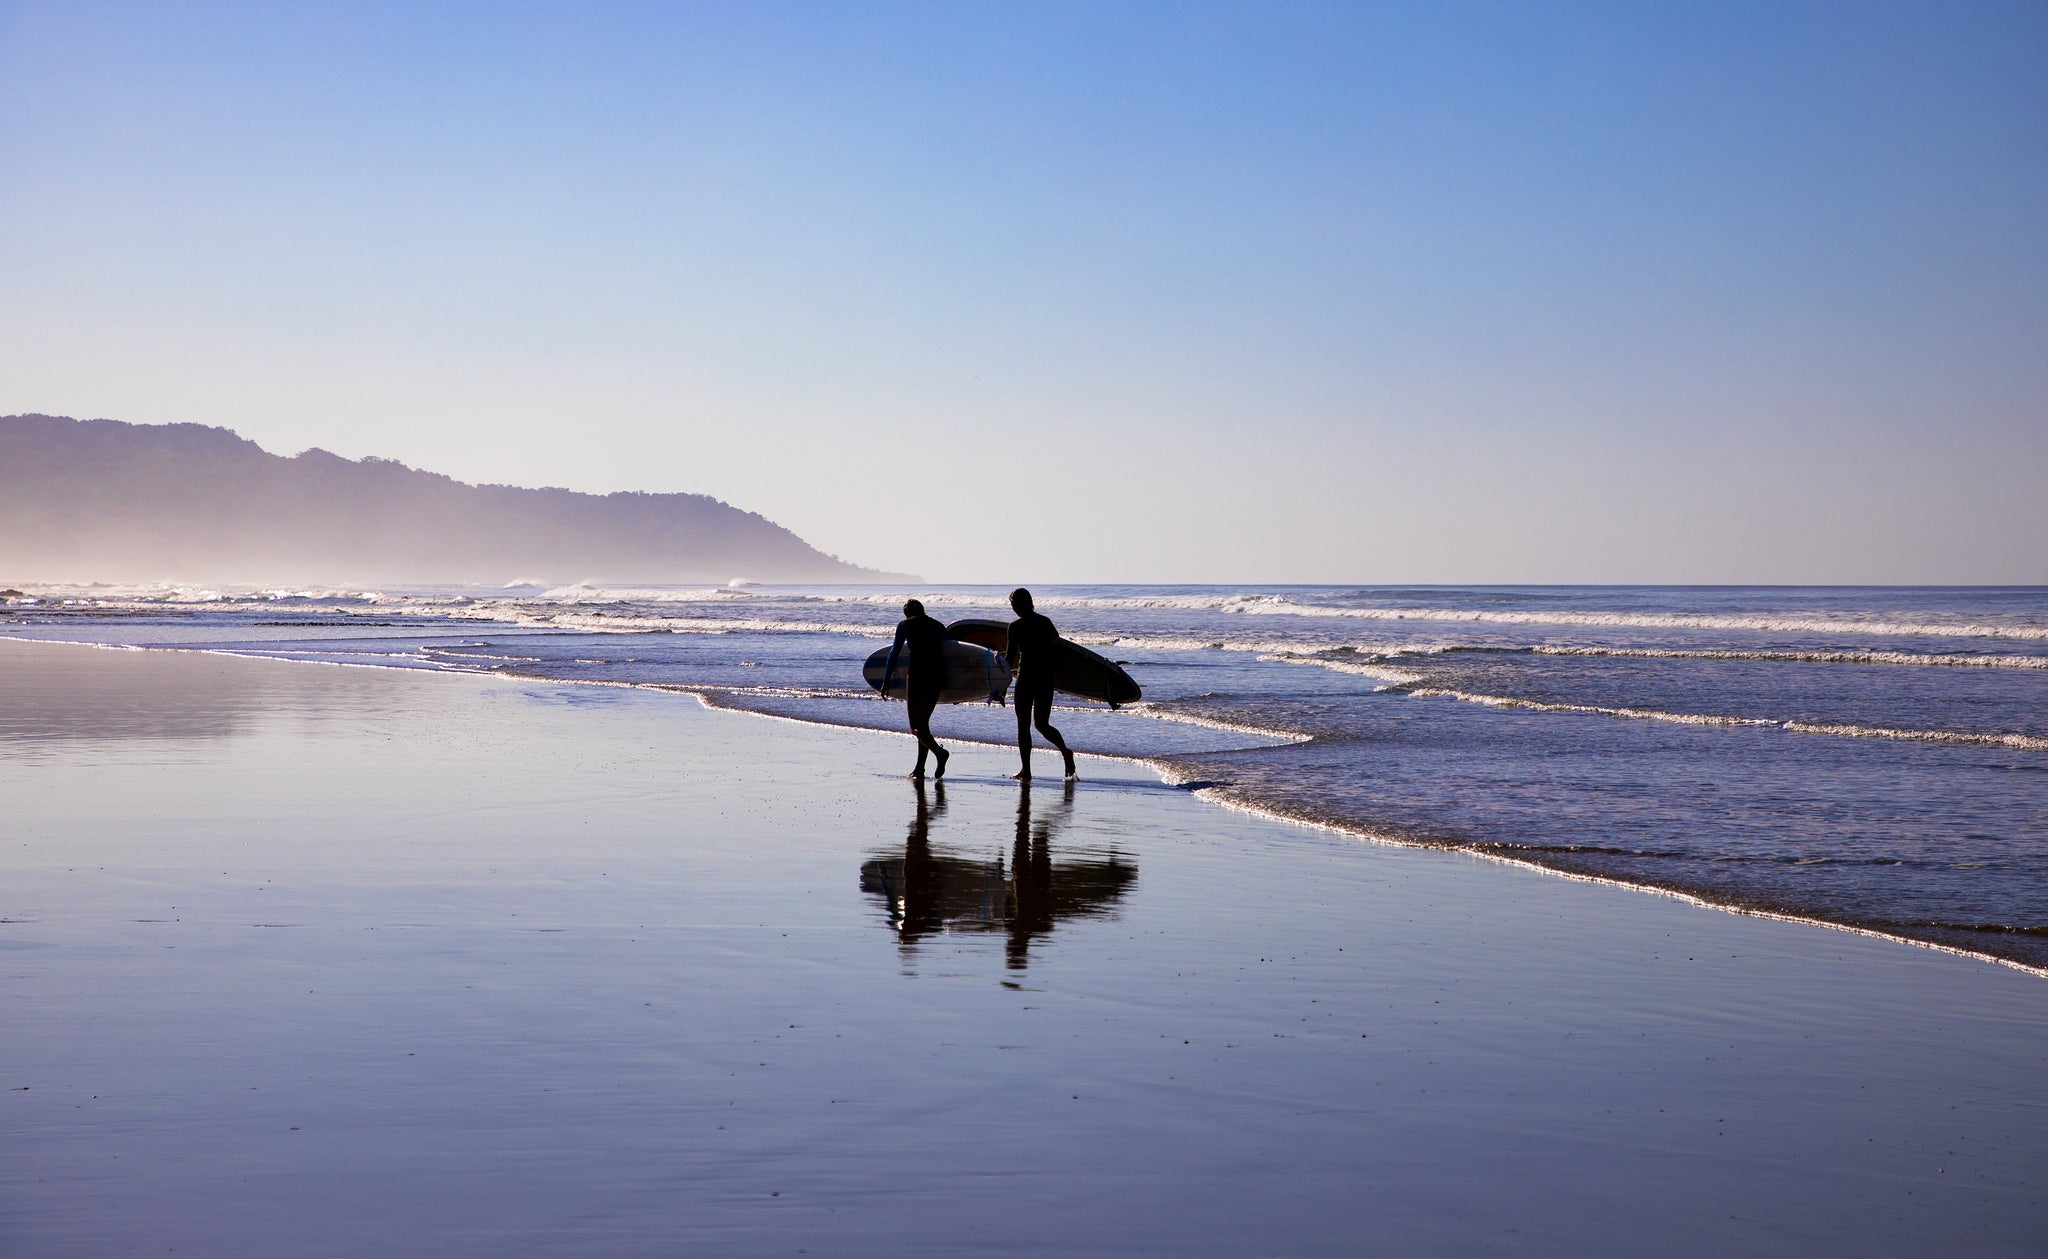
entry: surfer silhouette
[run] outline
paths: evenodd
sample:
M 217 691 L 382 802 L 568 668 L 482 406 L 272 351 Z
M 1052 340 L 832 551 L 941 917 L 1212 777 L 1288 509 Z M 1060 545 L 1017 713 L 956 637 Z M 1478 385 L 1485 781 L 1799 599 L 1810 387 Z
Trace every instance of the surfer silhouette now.
M 945 629 L 939 621 L 928 616 L 920 600 L 910 599 L 902 606 L 906 618 L 899 623 L 883 675 L 882 694 L 886 699 L 898 656 L 907 650 L 907 692 L 909 727 L 919 743 L 912 778 L 924 777 L 928 752 L 936 759 L 935 778 L 943 778 L 949 754 L 933 737 L 928 724 L 943 689 Z
M 1055 659 L 1060 639 L 1053 623 L 1046 617 L 1035 612 L 1030 591 L 1018 587 L 1009 599 L 1018 617 L 1008 628 L 1006 659 L 1015 674 L 1014 705 L 1017 718 L 1021 769 L 1012 777 L 1024 783 L 1031 780 L 1032 725 L 1063 755 L 1065 776 L 1076 777 L 1075 759 L 1058 730 L 1049 723 L 1054 689 Z

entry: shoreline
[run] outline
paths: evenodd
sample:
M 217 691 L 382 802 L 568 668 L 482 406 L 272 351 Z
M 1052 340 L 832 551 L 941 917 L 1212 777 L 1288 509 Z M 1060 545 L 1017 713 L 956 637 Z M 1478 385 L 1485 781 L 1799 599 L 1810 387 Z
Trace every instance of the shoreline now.
M 1615 887 L 1741 917 L 1825 929 L 2006 967 L 2037 978 L 2048 979 L 2048 967 L 2010 957 L 1856 924 L 1732 902 L 1683 888 L 1571 870 L 1489 848 L 1488 841 L 1433 840 L 1407 837 L 1362 824 L 1291 814 L 1279 808 L 1234 797 L 1223 786 L 1186 787 L 1172 758 L 1076 751 L 1076 756 L 1142 766 L 1157 776 L 1162 785 L 1186 792 L 1190 797 L 1239 814 L 1397 849 L 1454 853 L 1575 882 Z M 512 679 L 528 683 L 652 691 L 688 695 L 707 711 L 740 715 L 822 729 L 853 731 L 910 740 L 906 731 L 757 710 L 718 699 L 723 688 L 665 683 L 622 682 L 599 679 L 553 679 L 520 674 L 368 664 L 346 661 L 298 660 L 223 649 L 97 643 L 50 639 L 18 639 L 0 636 L 0 642 L 23 642 L 124 651 L 160 651 L 269 661 L 285 665 L 313 665 L 405 673 Z M 1298 743 L 1313 742 L 1313 736 L 1163 713 L 1145 713 L 1149 717 Z M 951 743 L 1014 751 L 1015 744 L 949 735 Z
M 1690 890 L 1560 868 L 1532 859 L 1487 849 L 1484 841 L 1432 841 L 1404 837 L 1364 825 L 1291 814 L 1271 806 L 1232 797 L 1221 787 L 1206 785 L 1187 787 L 1169 758 L 1077 751 L 1075 755 L 1144 766 L 1157 775 L 1164 786 L 1186 791 L 1191 797 L 1224 809 L 1274 823 L 1300 827 L 1397 849 L 1453 853 L 1574 882 L 1621 888 L 1740 917 L 1825 929 L 2011 968 L 2034 977 L 2048 979 L 2048 968 L 2000 955 L 1848 923 L 1719 900 Z M 909 740 L 909 732 L 762 711 L 712 700 L 719 688 L 696 688 L 673 684 L 576 680 L 568 684 L 656 690 L 691 695 L 708 710 L 826 729 L 858 731 Z M 1313 742 L 1312 736 L 1150 712 L 1149 717 L 1299 742 Z M 950 735 L 950 742 L 1012 751 L 1015 745 Z
M 1393 848 L 1452 853 L 1573 882 L 1612 887 L 1655 896 L 1734 916 L 1830 930 L 2010 968 L 2039 978 L 2048 978 L 2048 969 L 2010 958 L 1852 924 L 1721 901 L 1688 890 L 1553 867 L 1531 859 L 1456 842 L 1434 843 L 1400 837 L 1345 823 L 1294 816 L 1268 806 L 1229 798 L 1218 789 L 1203 787 L 1192 792 L 1199 799 L 1264 820 L 1324 831 Z

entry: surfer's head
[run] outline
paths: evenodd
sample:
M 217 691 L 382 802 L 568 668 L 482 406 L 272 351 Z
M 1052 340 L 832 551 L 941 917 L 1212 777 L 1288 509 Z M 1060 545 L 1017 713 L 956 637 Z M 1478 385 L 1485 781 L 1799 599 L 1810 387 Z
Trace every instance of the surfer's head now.
M 903 611 L 906 617 L 918 617 L 925 615 L 925 608 L 919 599 L 911 598 L 903 606 Z
M 1014 611 L 1020 614 L 1030 613 L 1033 609 L 1033 597 L 1028 589 L 1019 587 L 1010 594 L 1010 603 Z

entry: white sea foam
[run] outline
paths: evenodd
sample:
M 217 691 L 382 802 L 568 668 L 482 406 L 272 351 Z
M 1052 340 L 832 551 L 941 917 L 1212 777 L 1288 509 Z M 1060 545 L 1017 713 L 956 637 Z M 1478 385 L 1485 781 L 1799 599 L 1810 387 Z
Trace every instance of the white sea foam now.
M 594 610 L 535 609 L 529 608 L 488 613 L 489 619 L 508 621 L 523 626 L 578 630 L 599 633 L 635 633 L 662 632 L 696 634 L 762 633 L 767 634 L 833 634 L 887 640 L 893 627 L 846 622 L 745 617 L 704 617 L 643 615 L 625 616 Z
M 1616 658 L 1807 663 L 1826 663 L 2012 669 L 2048 669 L 2048 656 L 1902 652 L 1890 651 L 1835 651 L 1789 652 L 1694 649 L 1626 648 L 1539 645 L 1527 649 L 1533 654 L 1564 657 L 1612 657 Z
M 1235 615 L 1291 616 L 1304 618 L 1499 625 L 1560 625 L 1581 627 L 1722 630 L 1831 634 L 1838 633 L 1897 636 L 1984 637 L 2048 641 L 2048 626 L 1970 621 L 1899 620 L 1853 614 L 1821 615 L 1786 612 L 1744 613 L 1704 613 L 1545 609 L 1471 609 L 1440 607 L 1370 607 L 1311 604 L 1280 594 L 1207 594 L 1098 596 L 1040 595 L 1036 601 L 1040 609 L 1065 607 L 1112 610 L 1189 610 Z M 928 605 L 994 607 L 1002 602 L 987 596 L 938 593 L 922 597 Z M 898 596 L 827 594 L 827 601 L 890 602 Z
M 2048 641 L 2048 626 L 2038 624 L 1791 612 L 1713 613 L 1601 610 L 1354 606 L 1309 603 L 1285 594 L 1215 592 L 1186 594 L 1041 595 L 1039 607 L 1116 611 L 1181 611 L 1227 615 L 1417 624 L 1714 630 Z M 229 588 L 173 584 L 45 586 L 25 592 L 33 597 L 85 606 L 260 604 L 296 600 L 376 606 L 379 611 L 446 615 L 459 608 L 477 608 L 481 615 L 517 619 L 526 608 L 553 606 L 613 606 L 625 616 L 637 608 L 698 604 L 724 605 L 803 602 L 894 608 L 901 591 L 808 590 L 796 593 L 727 586 L 655 587 L 582 583 L 538 589 L 538 583 L 518 582 L 493 590 L 386 592 L 340 588 Z M 1006 618 L 1008 609 L 1001 594 L 937 590 L 920 596 L 928 606 L 978 610 Z M 1922 663 L 1910 653 L 1813 653 L 1814 660 L 1880 663 Z M 1995 658 L 1956 655 L 1925 663 L 2017 668 L 2048 667 L 2048 658 L 2020 657 L 2041 663 L 1998 663 Z M 1276 649 L 1265 642 L 1195 643 L 1255 651 Z M 1160 640 L 1164 649 L 1186 649 L 1184 642 Z M 1782 653 L 1782 658 L 1804 658 L 1804 653 Z M 1544 648 L 1562 655 L 1574 649 Z
M 1999 733 L 1981 734 L 1968 732 L 1916 730 L 1843 724 L 1812 723 L 1788 721 L 1783 723 L 1783 728 L 1793 732 L 1832 735 L 1848 737 L 1921 741 L 2003 747 L 2019 750 L 2048 750 L 2048 738 L 2017 733 Z
M 672 588 L 654 587 L 615 587 L 587 584 L 553 587 L 534 596 L 520 596 L 522 601 L 559 602 L 578 604 L 662 604 L 708 602 L 728 602 L 736 600 L 759 600 L 763 596 L 749 591 L 728 587 Z
M 1214 610 L 1230 613 L 1392 621 L 1410 621 L 1499 625 L 1562 625 L 1580 627 L 1733 630 L 1827 634 L 1845 633 L 1892 636 L 1982 637 L 2048 640 L 2048 627 L 1970 622 L 1895 621 L 1855 617 L 1821 617 L 1792 614 L 1722 614 L 1603 611 L 1513 611 L 1445 608 L 1371 608 L 1304 605 L 1279 597 L 1225 603 Z
M 1147 700 L 1125 706 L 1126 711 L 1151 719 L 1190 725 L 1272 740 L 1281 746 L 1313 742 L 1313 736 L 1302 733 L 1251 723 L 1213 717 L 1157 706 Z
M 34 594 L 46 603 L 117 608 L 124 606 L 249 604 L 255 607 L 283 601 L 372 602 L 384 597 L 376 592 L 345 588 L 293 587 L 234 588 L 174 583 L 153 583 L 118 585 L 100 583 L 70 584 L 57 583 L 34 586 Z
M 1425 680 L 1423 675 L 1393 667 L 1387 664 L 1367 658 L 1275 652 L 1258 656 L 1263 661 L 1314 666 L 1341 673 L 1367 677 L 1381 681 L 1388 687 L 1410 687 Z
M 1094 635 L 1062 632 L 1062 636 L 1084 645 L 1141 650 L 1192 652 L 1214 650 L 1261 654 L 1300 653 L 1303 649 L 1324 650 L 1323 644 L 1306 644 L 1296 640 L 1265 637 L 1243 638 L 1140 634 Z
M 2048 750 L 2048 738 L 2016 733 L 1985 733 L 1933 730 L 1919 730 L 1710 714 L 1692 714 L 1640 708 L 1569 704 L 1432 687 L 1412 687 L 1406 693 L 1421 698 L 1444 698 L 1491 707 L 1571 714 L 1594 715 L 1696 726 L 1777 728 L 1788 732 L 1846 737 L 1920 741 L 2031 750 Z

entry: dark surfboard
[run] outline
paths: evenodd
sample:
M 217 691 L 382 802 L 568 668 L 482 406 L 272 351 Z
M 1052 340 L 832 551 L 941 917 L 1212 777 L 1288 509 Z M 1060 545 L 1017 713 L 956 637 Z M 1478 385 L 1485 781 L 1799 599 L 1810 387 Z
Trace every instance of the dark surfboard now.
M 945 671 L 940 703 L 1001 702 L 1010 682 L 1010 670 L 1000 654 L 966 642 L 948 641 L 945 646 Z M 906 699 L 908 692 L 908 668 L 911 649 L 907 644 L 899 655 L 889 681 L 887 698 Z M 873 653 L 865 662 L 863 674 L 871 688 L 882 691 L 884 672 L 891 649 L 884 647 Z
M 1141 688 L 1120 666 L 1095 652 L 1061 638 L 1054 664 L 1054 687 L 1059 691 L 1109 704 L 1112 708 L 1139 700 L 1142 695 Z M 970 618 L 949 623 L 946 630 L 951 639 L 986 648 L 1000 655 L 1007 647 L 1008 622 Z

